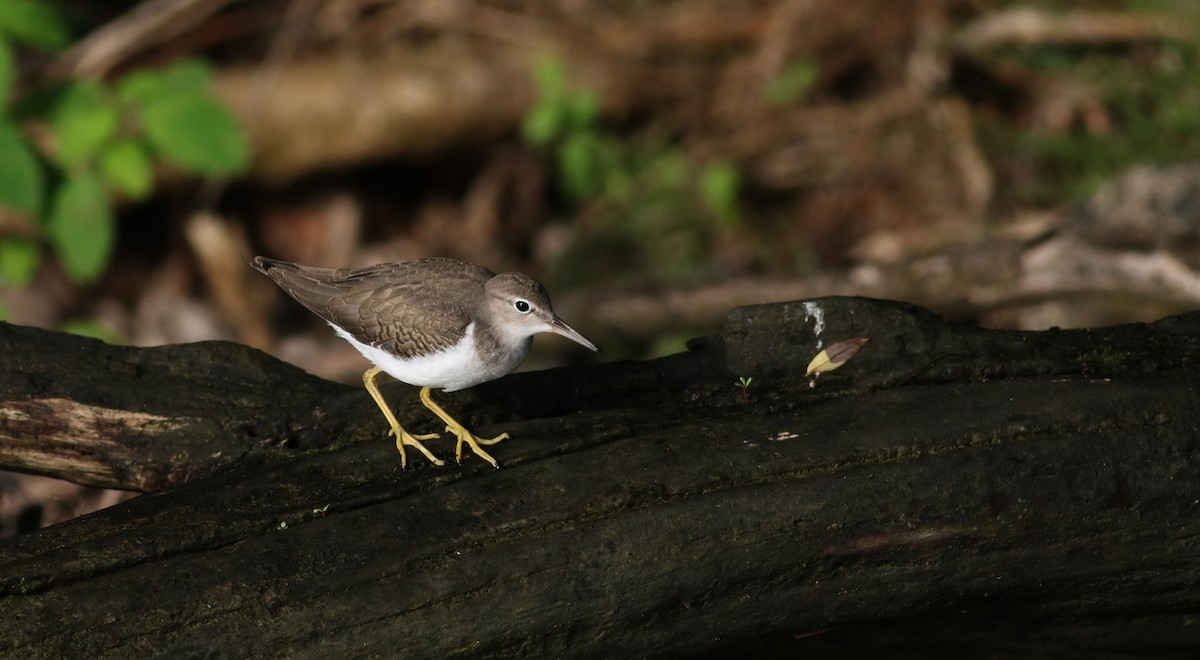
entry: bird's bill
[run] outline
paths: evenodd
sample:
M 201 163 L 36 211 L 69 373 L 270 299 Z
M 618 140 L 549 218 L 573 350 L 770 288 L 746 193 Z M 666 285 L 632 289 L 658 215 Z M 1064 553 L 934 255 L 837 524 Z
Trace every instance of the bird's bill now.
M 561 319 L 556 316 L 549 327 L 551 332 L 568 338 L 583 346 L 588 348 L 593 351 L 598 351 L 597 347 Z

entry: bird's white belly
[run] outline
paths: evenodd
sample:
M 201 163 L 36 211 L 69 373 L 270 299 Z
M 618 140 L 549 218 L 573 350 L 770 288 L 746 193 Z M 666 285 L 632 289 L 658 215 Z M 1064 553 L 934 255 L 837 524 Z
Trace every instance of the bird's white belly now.
M 463 338 L 451 348 L 433 354 L 405 359 L 391 354 L 377 347 L 362 343 L 342 329 L 330 323 L 336 333 L 351 344 L 368 360 L 399 381 L 415 386 L 438 388 L 450 391 L 466 388 L 499 377 L 512 371 L 525 356 L 527 349 L 511 355 L 509 360 L 485 364 L 475 348 L 472 322 Z

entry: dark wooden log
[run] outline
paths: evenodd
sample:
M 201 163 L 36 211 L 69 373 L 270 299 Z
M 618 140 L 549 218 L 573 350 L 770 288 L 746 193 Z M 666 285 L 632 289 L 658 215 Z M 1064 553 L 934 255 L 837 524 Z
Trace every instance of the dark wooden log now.
M 495 447 L 500 471 L 473 459 L 446 469 L 423 464 L 401 471 L 368 400 L 335 409 L 370 421 L 343 419 L 338 442 L 316 452 L 261 452 L 218 466 L 211 475 L 74 521 L 0 542 L 0 654 L 24 657 L 514 657 L 707 657 L 787 655 L 829 657 L 1192 657 L 1200 645 L 1200 428 L 1199 314 L 1090 331 L 1008 332 L 953 325 L 908 304 L 836 298 L 734 310 L 721 336 L 694 343 L 692 352 L 655 361 L 516 375 L 442 399 L 483 433 L 508 430 L 514 438 Z M 818 344 L 859 336 L 872 340 L 857 357 L 813 386 L 802 375 Z M 251 409 L 264 426 L 287 427 L 307 394 L 279 405 Z M 36 396 L 71 399 L 71 376 L 62 374 Z M 112 359 L 91 363 L 84 356 L 71 373 L 127 368 Z M 247 395 L 230 379 L 227 406 L 234 410 Z M 747 404 L 733 381 L 752 376 Z M 391 400 L 412 398 L 411 388 L 388 388 Z M 156 350 L 227 351 L 217 344 Z M 367 397 L 335 388 L 331 400 Z M 169 385 L 186 392 L 190 381 L 178 377 Z
M 336 395 L 349 393 L 352 388 L 325 381 L 244 346 L 223 342 L 144 348 L 112 346 L 94 339 L 0 323 L 0 468 L 59 476 L 85 485 L 143 491 L 158 490 L 279 446 L 315 446 L 327 444 L 343 430 L 347 418 L 328 414 L 330 408 L 350 402 Z

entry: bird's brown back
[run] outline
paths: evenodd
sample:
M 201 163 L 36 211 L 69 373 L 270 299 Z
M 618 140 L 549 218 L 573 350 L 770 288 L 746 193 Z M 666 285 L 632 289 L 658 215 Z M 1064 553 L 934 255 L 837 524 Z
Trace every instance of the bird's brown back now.
M 286 293 L 326 321 L 343 329 L 360 342 L 378 347 L 404 358 L 448 349 L 459 340 L 470 321 L 469 311 L 483 298 L 485 283 L 495 275 L 491 271 L 467 262 L 446 258 L 431 258 L 353 268 L 329 268 L 313 267 L 256 256 L 252 263 L 255 268 L 272 278 Z

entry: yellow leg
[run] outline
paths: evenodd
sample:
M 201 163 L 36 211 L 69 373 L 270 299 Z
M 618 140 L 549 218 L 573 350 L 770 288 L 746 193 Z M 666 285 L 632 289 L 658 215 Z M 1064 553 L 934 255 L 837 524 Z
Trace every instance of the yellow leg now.
M 424 405 L 447 424 L 446 431 L 455 434 L 458 438 L 456 450 L 456 459 L 461 462 L 464 441 L 469 446 L 475 454 L 492 464 L 494 468 L 499 468 L 498 462 L 479 446 L 495 444 L 509 437 L 507 433 L 488 439 L 479 438 L 470 432 L 432 400 L 429 387 L 423 387 L 420 391 L 420 398 Z
M 445 462 L 435 457 L 420 441 L 432 439 L 439 437 L 436 433 L 415 436 L 402 429 L 383 397 L 375 382 L 377 377 L 383 370 L 376 366 L 364 372 L 363 377 L 364 384 L 367 390 L 384 414 L 391 426 L 389 434 L 397 437 L 396 445 L 401 457 L 402 467 L 406 467 L 406 454 L 404 446 L 409 445 L 415 447 L 420 451 L 434 464 L 442 467 Z

